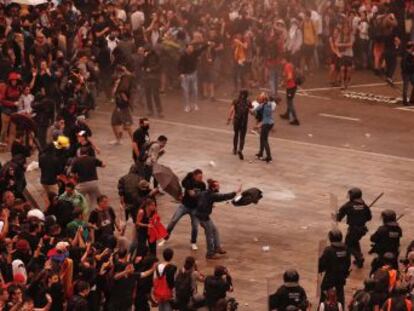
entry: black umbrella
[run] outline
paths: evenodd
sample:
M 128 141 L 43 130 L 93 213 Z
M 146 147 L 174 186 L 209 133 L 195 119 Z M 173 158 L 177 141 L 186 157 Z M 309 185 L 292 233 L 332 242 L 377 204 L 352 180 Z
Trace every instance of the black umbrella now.
M 153 167 L 153 175 L 154 177 L 158 182 L 163 190 L 167 193 L 171 195 L 174 199 L 179 200 L 182 192 L 179 180 L 178 178 L 170 168 L 159 164 L 154 164 Z
M 260 189 L 256 188 L 250 188 L 240 193 L 242 194 L 238 196 L 232 200 L 232 204 L 235 206 L 243 206 L 247 205 L 252 204 L 252 203 L 257 204 L 262 197 L 263 197 L 262 192 Z

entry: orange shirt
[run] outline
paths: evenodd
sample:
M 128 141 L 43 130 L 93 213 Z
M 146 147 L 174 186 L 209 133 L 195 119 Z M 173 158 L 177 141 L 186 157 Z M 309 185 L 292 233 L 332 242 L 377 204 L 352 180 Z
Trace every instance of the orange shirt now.
M 288 62 L 288 63 L 285 64 L 283 70 L 283 76 L 284 74 L 286 88 L 288 89 L 296 87 L 295 77 L 294 72 L 294 68 L 293 64 Z

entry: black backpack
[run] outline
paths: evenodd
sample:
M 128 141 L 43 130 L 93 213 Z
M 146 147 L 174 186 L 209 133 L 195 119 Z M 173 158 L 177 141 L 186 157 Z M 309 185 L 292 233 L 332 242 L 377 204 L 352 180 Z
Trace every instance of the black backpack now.
M 176 299 L 179 304 L 188 304 L 193 294 L 193 286 L 192 273 L 190 272 L 186 272 L 180 271 L 177 276 L 175 282 L 175 291 Z

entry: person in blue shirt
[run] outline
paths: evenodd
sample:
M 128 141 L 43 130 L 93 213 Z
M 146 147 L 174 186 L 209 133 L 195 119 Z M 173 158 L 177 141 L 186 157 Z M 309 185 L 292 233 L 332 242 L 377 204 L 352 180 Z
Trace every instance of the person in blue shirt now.
M 258 113 L 262 115 L 262 121 L 260 135 L 260 147 L 259 151 L 256 155 L 257 159 L 271 163 L 272 159 L 270 147 L 268 139 L 269 138 L 269 134 L 274 125 L 274 118 L 273 114 L 276 108 L 276 102 L 268 97 L 267 93 L 261 93 L 258 99 L 259 105 L 254 108 L 253 112 L 257 114 Z M 264 152 L 266 152 L 266 157 L 264 157 Z

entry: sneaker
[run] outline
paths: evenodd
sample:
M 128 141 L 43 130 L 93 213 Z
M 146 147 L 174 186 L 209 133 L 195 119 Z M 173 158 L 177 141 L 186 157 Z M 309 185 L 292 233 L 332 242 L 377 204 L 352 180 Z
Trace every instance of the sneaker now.
M 190 112 L 191 110 L 192 109 L 188 106 L 186 106 L 184 110 L 186 112 Z
M 266 162 L 267 163 L 271 163 L 272 162 L 272 158 L 260 158 L 260 160 Z
M 191 249 L 194 251 L 197 251 L 198 249 L 198 247 L 196 243 L 192 243 L 191 245 Z
M 240 160 L 244 160 L 244 156 L 242 152 L 243 151 L 238 151 L 238 155 Z
M 224 249 L 220 248 L 216 250 L 216 253 L 219 254 L 223 255 L 227 253 Z
M 251 133 L 257 136 L 259 136 L 259 132 L 253 129 L 252 128 Z
M 216 260 L 220 259 L 220 256 L 216 254 L 212 254 L 214 255 L 207 255 L 206 258 L 208 260 Z
M 260 159 L 264 156 L 262 154 L 259 153 L 255 154 L 255 155 L 257 159 Z
M 198 111 L 199 109 L 199 107 L 196 103 L 193 108 L 194 108 L 194 111 Z
M 285 113 L 286 114 L 280 114 L 280 118 L 283 119 L 288 120 L 289 118 L 289 114 Z
M 167 241 L 168 240 L 162 239 L 158 244 L 159 247 L 162 247 Z
M 393 86 L 394 84 L 394 82 L 392 78 L 390 77 L 386 77 L 385 81 L 390 85 Z
M 299 126 L 300 124 L 300 123 L 297 119 L 290 122 L 291 125 Z

